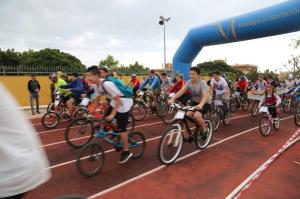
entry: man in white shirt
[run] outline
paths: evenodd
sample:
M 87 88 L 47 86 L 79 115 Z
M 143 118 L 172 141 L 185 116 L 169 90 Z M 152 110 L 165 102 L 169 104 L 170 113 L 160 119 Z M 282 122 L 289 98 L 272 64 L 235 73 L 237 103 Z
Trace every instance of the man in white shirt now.
M 105 119 L 108 121 L 112 121 L 115 117 L 117 124 L 117 130 L 120 134 L 121 139 L 123 144 L 123 151 L 120 156 L 120 160 L 119 163 L 124 163 L 131 158 L 133 154 L 129 151 L 128 144 L 128 133 L 127 126 L 129 122 L 129 116 L 131 108 L 133 104 L 133 99 L 124 97 L 124 95 L 117 87 L 113 82 L 106 80 L 100 77 L 103 77 L 100 72 L 106 72 L 102 69 L 99 70 L 97 66 L 93 66 L 88 68 L 86 75 L 86 77 L 92 84 L 96 84 L 97 87 L 96 92 L 98 97 L 105 95 L 110 101 L 110 106 L 109 110 Z
M 47 158 L 44 151 L 41 147 L 41 143 L 35 130 L 27 119 L 25 114 L 20 110 L 17 109 L 18 105 L 16 101 L 3 85 L 0 82 L 0 96 L 1 100 L 0 107 L 0 198 L 21 198 L 28 192 L 46 182 L 50 177 L 50 170 L 48 169 L 49 165 Z
M 229 110 L 229 103 L 230 93 L 230 89 L 226 81 L 223 77 L 220 76 L 220 72 L 218 71 L 216 71 L 212 73 L 213 77 L 210 82 L 211 87 L 215 92 L 217 100 L 218 99 L 224 99 L 226 103 L 225 110 L 227 113 Z

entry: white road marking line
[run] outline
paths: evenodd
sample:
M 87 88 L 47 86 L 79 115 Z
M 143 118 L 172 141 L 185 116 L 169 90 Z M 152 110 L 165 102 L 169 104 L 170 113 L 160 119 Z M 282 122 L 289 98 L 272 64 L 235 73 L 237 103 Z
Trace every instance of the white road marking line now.
M 130 179 L 112 187 L 104 190 L 100 192 L 88 197 L 88 199 L 93 199 L 97 197 L 105 194 L 115 190 L 128 184 L 142 178 L 151 174 L 162 169 L 162 168 L 166 167 L 165 165 L 161 165 L 161 166 L 155 168 L 147 172 Z M 215 143 L 208 146 L 208 148 L 211 148 L 225 142 L 230 140 L 234 138 L 252 131 L 257 129 L 260 127 L 258 126 L 255 127 L 242 132 L 229 137 Z M 182 157 L 177 160 L 176 162 L 178 162 L 203 151 L 197 151 L 193 152 Z M 291 116 L 282 119 L 280 120 L 285 120 L 293 117 L 295 116 Z

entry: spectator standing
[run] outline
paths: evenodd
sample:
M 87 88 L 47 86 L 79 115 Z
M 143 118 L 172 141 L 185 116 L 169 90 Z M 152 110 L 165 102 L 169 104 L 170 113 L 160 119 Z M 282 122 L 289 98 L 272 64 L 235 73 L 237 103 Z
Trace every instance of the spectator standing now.
M 35 115 L 34 108 L 34 99 L 36 102 L 36 113 L 39 114 L 40 114 L 39 107 L 39 92 L 41 88 L 39 83 L 34 74 L 31 75 L 31 80 L 28 81 L 28 88 L 30 99 L 30 103 L 32 115 Z

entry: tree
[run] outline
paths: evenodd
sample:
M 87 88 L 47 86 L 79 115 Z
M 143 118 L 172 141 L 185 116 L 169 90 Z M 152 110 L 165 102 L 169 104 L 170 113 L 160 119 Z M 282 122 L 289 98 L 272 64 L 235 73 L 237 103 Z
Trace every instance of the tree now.
M 239 76 L 243 73 L 233 68 L 225 62 L 221 60 L 214 60 L 216 61 L 211 61 L 198 64 L 197 65 L 201 70 L 201 74 L 204 75 L 208 75 L 216 70 L 221 72 L 221 73 L 226 75 L 226 78 L 230 80 L 234 80 L 236 76 Z
M 252 70 L 254 71 L 250 71 L 247 75 L 247 77 L 251 82 L 255 82 L 257 80 L 258 76 L 258 72 L 256 70 Z
M 290 66 L 292 67 L 292 71 L 295 76 L 299 76 L 300 74 L 300 54 L 292 54 L 289 59 L 288 62 L 288 64 L 284 64 L 284 67 L 289 71 L 291 71 L 288 66 Z M 296 39 L 292 39 L 292 41 L 290 45 L 288 46 L 290 46 L 295 50 L 300 49 L 300 37 Z
M 114 59 L 112 55 L 108 55 L 106 58 L 106 59 L 100 61 L 99 64 L 101 66 L 105 66 L 109 68 L 107 69 L 114 69 L 118 66 L 119 62 L 119 61 Z
M 278 74 L 274 73 L 274 72 L 269 70 L 269 69 L 266 70 L 262 73 L 270 80 L 278 80 Z
M 14 49 L 7 49 L 6 51 L 2 51 L 0 48 L 0 65 L 9 66 L 15 66 L 20 64 L 21 62 L 21 54 L 19 52 L 15 52 Z
M 130 74 L 134 73 L 141 74 L 146 74 L 149 69 L 150 68 L 145 67 L 144 65 L 140 64 L 136 61 L 134 64 L 130 64 L 129 66 L 120 65 L 122 66 L 120 67 L 116 70 L 116 72 L 124 74 Z

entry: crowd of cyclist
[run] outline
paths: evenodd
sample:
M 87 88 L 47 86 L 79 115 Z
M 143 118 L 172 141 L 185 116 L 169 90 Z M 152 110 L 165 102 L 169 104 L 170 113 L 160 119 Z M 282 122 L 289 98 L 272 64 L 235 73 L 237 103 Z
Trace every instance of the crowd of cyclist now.
M 259 74 L 256 82 L 250 82 L 245 75 L 238 76 L 235 81 L 231 82 L 226 79 L 226 76 L 217 71 L 210 74 L 210 78 L 206 83 L 201 76 L 200 68 L 196 67 L 191 67 L 189 72 L 190 80 L 185 81 L 183 74 L 178 74 L 172 79 L 165 73 L 158 74 L 153 70 L 149 70 L 147 75 L 141 83 L 136 74 L 132 74 L 130 82 L 126 85 L 115 77 L 112 76 L 106 68 L 100 68 L 96 66 L 90 66 L 81 78 L 78 73 L 71 74 L 69 80 L 60 72 L 50 74 L 49 78 L 52 82 L 51 88 L 53 96 L 55 90 L 61 92 L 61 98 L 68 110 L 69 117 L 71 118 L 76 106 L 81 102 L 82 97 L 89 97 L 94 96 L 94 101 L 97 105 L 101 96 L 105 96 L 108 100 L 108 110 L 104 117 L 109 121 L 116 120 L 117 129 L 124 144 L 120 159 L 120 163 L 126 162 L 132 155 L 128 148 L 128 133 L 126 129 L 129 121 L 129 113 L 133 105 L 136 94 L 141 91 L 145 91 L 149 92 L 155 103 L 157 97 L 163 93 L 169 97 L 167 104 L 172 104 L 176 102 L 186 105 L 194 106 L 197 110 L 193 112 L 187 112 L 187 115 L 193 118 L 198 124 L 204 133 L 207 131 L 203 117 L 203 115 L 211 111 L 213 99 L 219 99 L 225 101 L 224 106 L 225 114 L 230 112 L 230 100 L 233 91 L 238 93 L 246 98 L 249 91 L 253 94 L 262 94 L 263 97 L 258 106 L 265 104 L 269 106 L 269 111 L 273 118 L 278 119 L 276 108 L 281 102 L 281 98 L 276 93 L 276 88 L 285 88 L 289 89 L 288 93 L 300 93 L 299 81 L 295 81 L 291 76 L 286 80 L 269 81 L 263 74 Z M 184 141 L 190 141 L 189 134 L 184 134 Z M 54 97 L 52 97 L 52 102 L 54 101 Z

